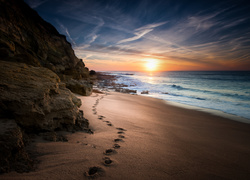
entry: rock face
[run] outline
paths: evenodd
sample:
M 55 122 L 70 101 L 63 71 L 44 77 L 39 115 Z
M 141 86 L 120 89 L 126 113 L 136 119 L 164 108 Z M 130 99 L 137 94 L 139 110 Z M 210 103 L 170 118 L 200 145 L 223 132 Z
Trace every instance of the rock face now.
M 78 110 L 78 107 L 81 106 L 81 101 L 74 96 L 71 91 L 66 88 L 64 83 L 61 83 L 59 77 L 52 71 L 46 68 L 32 66 L 20 63 L 0 61 L 0 130 L 0 173 L 7 172 L 11 170 L 15 170 L 19 172 L 29 171 L 32 167 L 32 162 L 25 150 L 23 135 L 23 130 L 27 133 L 52 132 L 56 130 L 65 130 L 69 131 L 76 130 L 88 130 L 88 121 L 83 116 L 83 112 Z
M 68 130 L 74 128 L 72 127 L 78 123 L 83 124 L 83 128 L 88 126 L 87 122 L 82 116 L 78 109 L 77 105 L 80 106 L 79 100 L 66 88 L 64 83 L 61 83 L 58 76 L 47 68 L 40 68 L 31 66 L 21 63 L 17 63 L 0 61 L 0 72 L 1 70 L 0 79 L 0 110 L 2 118 L 14 118 L 19 126 L 23 127 L 27 132 L 48 131 L 59 129 Z
M 23 133 L 20 128 L 16 123 L 14 119 L 1 119 L 0 122 L 0 174 L 6 172 L 10 172 L 8 171 L 14 170 L 18 172 L 26 172 L 32 169 L 33 162 L 30 158 L 25 149 L 25 142 Z
M 92 91 L 92 84 L 86 83 L 85 80 L 81 80 L 79 81 L 72 79 L 68 81 L 67 82 L 66 87 L 71 90 L 71 91 L 76 93 L 79 94 L 83 95 L 83 94 L 87 95 L 91 95 Z
M 0 56 L 1 60 L 24 63 L 38 67 L 46 67 L 54 72 L 66 83 L 72 79 L 80 80 L 81 79 L 85 79 L 86 86 L 91 86 L 88 80 L 89 78 L 89 70 L 82 61 L 76 57 L 70 43 L 66 39 L 64 35 L 59 34 L 57 30 L 50 24 L 43 20 L 37 13 L 21 0 L 0 0 Z M 89 94 L 80 94 L 84 96 Z
M 79 130 L 91 131 L 88 128 L 88 121 L 83 116 L 83 111 L 78 109 L 81 105 L 81 100 L 77 98 L 72 92 L 78 93 L 82 95 L 90 95 L 92 91 L 92 85 L 90 81 L 89 71 L 81 60 L 76 57 L 70 43 L 67 42 L 65 36 L 59 34 L 55 28 L 50 24 L 46 22 L 33 10 L 21 0 L 0 0 L 0 102 L 0 174 L 14 170 L 18 172 L 25 172 L 32 169 L 32 162 L 26 150 L 26 140 L 30 134 L 44 134 L 56 141 L 67 141 L 62 137 L 57 135 L 55 131 L 62 130 L 72 131 Z

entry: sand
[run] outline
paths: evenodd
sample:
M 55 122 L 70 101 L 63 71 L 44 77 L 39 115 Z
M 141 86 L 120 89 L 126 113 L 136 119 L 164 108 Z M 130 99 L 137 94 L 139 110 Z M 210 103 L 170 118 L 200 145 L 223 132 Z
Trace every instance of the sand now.
M 79 96 L 82 100 L 83 104 L 81 108 L 84 112 L 84 116 L 89 120 L 90 126 L 94 132 L 93 135 L 80 132 L 66 134 L 68 138 L 69 142 L 52 142 L 44 141 L 39 138 L 35 140 L 35 150 L 39 153 L 37 158 L 40 162 L 35 172 L 19 174 L 15 172 L 8 173 L 0 176 L 0 179 L 63 179 L 67 180 L 76 179 L 88 179 L 94 176 L 98 179 L 122 179 L 126 180 L 141 179 L 145 180 L 150 179 L 250 179 L 250 125 L 234 121 L 207 113 L 179 107 L 167 104 L 165 101 L 141 96 L 117 93 L 113 92 L 109 92 L 106 94 L 99 94 L 95 93 L 88 97 Z M 90 167 L 97 167 L 97 173 L 88 177 L 88 172 Z M 112 148 L 116 143 L 120 148 L 113 149 L 113 152 L 105 154 L 108 149 Z

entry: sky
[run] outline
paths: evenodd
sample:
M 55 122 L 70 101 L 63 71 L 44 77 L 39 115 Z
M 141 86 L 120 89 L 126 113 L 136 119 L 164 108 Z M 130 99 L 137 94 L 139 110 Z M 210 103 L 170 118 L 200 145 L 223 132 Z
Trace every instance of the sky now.
M 250 70 L 250 3 L 242 0 L 227 1 L 221 0 L 201 0 L 197 1 L 191 0 L 25 0 L 42 18 L 54 25 L 60 33 L 66 35 L 68 41 L 71 43 L 77 57 L 83 59 L 85 65 L 91 69 L 98 71 L 198 71 L 206 70 L 210 71 L 215 70 Z

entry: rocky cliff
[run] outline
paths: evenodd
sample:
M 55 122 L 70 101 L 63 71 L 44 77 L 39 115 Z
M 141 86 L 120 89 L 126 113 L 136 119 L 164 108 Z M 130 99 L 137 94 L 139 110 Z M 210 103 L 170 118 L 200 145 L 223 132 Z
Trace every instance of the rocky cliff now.
M 89 79 L 89 71 L 81 60 L 76 57 L 70 43 L 68 43 L 65 36 L 59 34 L 57 30 L 50 24 L 46 22 L 33 10 L 21 0 L 0 0 L 0 101 L 0 173 L 8 172 L 12 170 L 23 172 L 32 169 L 32 161 L 25 149 L 26 139 L 30 134 L 49 133 L 55 134 L 55 131 L 62 130 L 70 131 L 81 130 L 89 131 L 88 126 L 88 122 L 83 116 L 83 112 L 78 109 L 81 105 L 81 101 L 72 92 L 84 95 L 89 95 L 92 91 L 92 85 Z M 58 138 L 51 138 L 56 140 Z
M 70 43 L 66 39 L 64 35 L 59 34 L 57 30 L 50 24 L 42 19 L 37 13 L 21 0 L 0 0 L 0 58 L 5 61 L 20 62 L 39 67 L 45 67 L 55 72 L 66 85 L 74 92 L 84 95 L 90 95 L 92 90 L 92 86 L 89 80 L 89 70 L 85 66 L 81 59 L 78 59 L 75 55 Z M 82 80 L 77 83 L 72 83 L 75 80 Z M 80 90 L 79 87 L 84 90 L 85 91 Z M 75 84 L 75 86 L 71 85 Z

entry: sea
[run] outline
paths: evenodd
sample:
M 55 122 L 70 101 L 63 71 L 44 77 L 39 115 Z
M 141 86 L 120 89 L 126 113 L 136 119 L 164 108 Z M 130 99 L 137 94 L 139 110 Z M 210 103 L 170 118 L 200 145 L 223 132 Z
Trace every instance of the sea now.
M 173 102 L 186 105 L 214 110 L 241 117 L 247 120 L 247 123 L 250 123 L 250 71 L 169 71 L 167 72 L 109 72 L 110 74 L 118 76 L 117 77 L 116 83 L 123 84 L 127 86 L 126 88 L 132 90 L 137 90 L 137 94 L 165 100 L 168 102 Z M 148 91 L 148 94 L 140 94 L 144 91 Z

